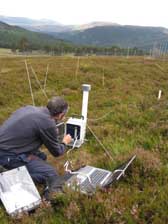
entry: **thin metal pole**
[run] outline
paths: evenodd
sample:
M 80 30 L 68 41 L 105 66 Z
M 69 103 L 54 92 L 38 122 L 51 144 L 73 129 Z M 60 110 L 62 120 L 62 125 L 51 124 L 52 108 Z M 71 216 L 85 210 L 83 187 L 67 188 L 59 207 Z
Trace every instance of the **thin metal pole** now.
M 105 79 L 104 68 L 103 69 L 102 84 L 104 88 L 105 83 Z
M 167 58 L 166 57 L 167 51 L 167 43 L 166 41 L 165 46 L 163 52 L 163 59 Z
M 44 87 L 43 88 L 45 92 L 45 90 L 48 76 L 49 64 L 47 64 L 46 75 L 45 74 Z
M 28 68 L 27 62 L 25 59 L 25 63 L 27 74 L 29 85 L 31 95 L 33 104 L 35 106 L 34 96 L 33 93 L 31 83 L 30 76 Z
M 77 79 L 79 67 L 79 64 L 80 58 L 79 56 L 77 60 L 77 65 L 75 75 L 76 81 Z
M 158 100 L 160 100 L 161 99 L 162 91 L 163 90 L 159 90 L 158 95 Z
M 159 64 L 155 63 L 155 66 L 161 70 L 162 72 L 166 72 L 165 71 L 163 68 L 163 66 L 162 68 Z
M 32 66 L 31 67 L 32 73 L 34 74 L 36 81 L 38 84 L 40 88 L 47 100 L 48 100 L 47 94 L 46 93 L 42 87 L 38 78 Z
M 127 50 L 127 54 L 126 58 L 129 58 L 129 50 L 130 50 L 128 46 Z

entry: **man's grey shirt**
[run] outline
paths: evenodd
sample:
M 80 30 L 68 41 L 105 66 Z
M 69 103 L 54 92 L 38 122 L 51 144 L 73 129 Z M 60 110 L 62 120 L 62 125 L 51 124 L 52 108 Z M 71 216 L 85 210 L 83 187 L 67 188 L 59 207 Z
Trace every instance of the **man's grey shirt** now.
M 55 120 L 51 118 L 49 110 L 45 107 L 26 106 L 19 109 L 10 116 L 8 120 L 6 120 L 0 128 L 0 153 L 10 153 L 14 154 L 29 153 L 36 152 L 43 143 L 48 149 L 53 156 L 58 156 L 64 153 L 65 149 L 65 145 L 58 143 L 57 138 L 57 132 Z

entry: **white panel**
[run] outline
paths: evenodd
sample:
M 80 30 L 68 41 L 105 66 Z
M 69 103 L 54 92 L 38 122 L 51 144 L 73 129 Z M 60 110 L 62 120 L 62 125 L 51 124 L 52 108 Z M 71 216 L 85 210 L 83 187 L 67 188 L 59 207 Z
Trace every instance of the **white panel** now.
M 28 211 L 36 207 L 40 204 L 41 200 L 41 198 L 33 182 L 31 177 L 28 172 L 25 166 L 23 166 L 12 170 L 1 173 L 0 174 L 0 197 L 6 209 L 7 213 L 11 215 L 15 215 L 23 211 Z

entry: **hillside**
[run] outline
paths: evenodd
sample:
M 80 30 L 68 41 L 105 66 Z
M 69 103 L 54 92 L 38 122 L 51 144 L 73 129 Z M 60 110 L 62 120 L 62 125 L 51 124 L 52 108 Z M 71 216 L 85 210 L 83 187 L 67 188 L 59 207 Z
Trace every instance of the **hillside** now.
M 0 22 L 0 47 L 4 47 L 9 48 L 17 47 L 22 39 L 25 38 L 31 48 L 37 49 L 42 48 L 47 45 L 50 46 L 55 46 L 58 44 L 66 44 L 66 42 L 49 35 L 45 34 L 38 33 L 29 31 L 25 29 L 21 28 L 17 26 L 12 26 L 2 22 Z
M 110 48 L 100 47 L 80 45 L 74 44 L 71 42 L 67 40 L 62 40 L 58 37 L 53 37 L 52 35 L 42 34 L 43 33 L 29 31 L 25 29 L 21 28 L 17 26 L 12 26 L 2 22 L 0 22 L 0 48 L 7 48 L 12 50 L 11 53 L 19 53 L 17 52 L 42 54 L 59 55 L 67 54 L 80 55 L 117 55 L 115 54 L 122 55 L 120 54 L 126 55 L 128 50 L 126 49 L 118 48 L 114 47 L 114 46 Z M 140 49 L 130 49 L 129 54 L 130 55 L 134 55 L 136 51 L 136 55 L 142 55 L 146 53 Z M 37 51 L 32 51 L 34 50 L 39 50 Z
M 14 17 L 4 16 L 0 15 L 0 21 L 1 21 L 10 25 L 16 25 L 29 30 L 32 31 L 40 32 L 45 33 L 58 33 L 68 31 L 77 30 L 81 30 L 95 27 L 100 26 L 118 25 L 120 24 L 117 24 L 109 22 L 92 22 L 87 24 L 77 25 L 64 25 L 55 21 L 46 19 L 42 19 L 36 20 L 38 19 L 32 19 L 24 17 Z
M 61 24 L 55 21 L 45 19 L 41 20 L 33 20 L 28 18 L 16 17 L 8 17 L 0 16 L 0 20 L 11 25 L 16 25 L 27 29 L 33 31 L 49 34 L 55 37 L 68 41 L 75 43 L 73 44 L 88 45 L 102 47 L 117 46 L 121 48 L 132 48 L 137 47 L 145 50 L 149 50 L 154 48 L 161 49 L 167 52 L 168 29 L 161 27 L 150 27 L 136 26 L 126 25 L 124 26 L 116 23 L 106 22 L 92 22 L 87 24 L 75 25 L 69 25 L 69 26 Z
M 168 68 L 168 61 L 164 61 L 137 57 L 124 58 L 116 57 L 80 57 L 80 59 L 73 57 L 28 57 L 27 61 L 30 72 L 31 81 L 36 105 L 45 105 L 47 101 L 39 87 L 30 68 L 31 65 L 36 73 L 41 84 L 43 86 L 45 77 L 47 65 L 49 65 L 48 76 L 46 88 L 46 94 L 50 97 L 54 95 L 63 95 L 70 105 L 68 116 L 81 113 L 82 94 L 81 89 L 81 84 L 86 83 L 91 84 L 92 88 L 90 92 L 88 116 L 88 124 L 98 138 L 114 159 L 112 160 L 108 157 L 101 146 L 89 130 L 87 128 L 87 140 L 83 146 L 79 149 L 71 152 L 70 157 L 74 169 L 86 164 L 108 169 L 112 170 L 132 155 L 136 154 L 137 158 L 130 168 L 123 179 L 113 185 L 106 191 L 101 191 L 97 188 L 97 193 L 91 197 L 77 193 L 71 190 L 65 189 L 65 194 L 56 196 L 53 206 L 51 207 L 42 206 L 33 213 L 29 215 L 24 215 L 20 220 L 16 220 L 7 216 L 4 209 L 1 204 L 0 211 L 0 221 L 5 224 L 9 223 L 13 224 L 17 222 L 24 224 L 32 223 L 91 224 L 109 224 L 113 223 L 118 224 L 126 224 L 130 223 L 134 224 L 144 224 L 148 223 L 157 224 L 168 224 L 168 219 L 167 215 L 168 207 L 168 165 L 168 121 L 167 123 L 168 111 L 167 103 L 168 97 L 168 78 L 167 74 Z M 22 105 L 32 104 L 31 96 L 24 62 L 25 58 L 6 58 L 0 58 L 0 124 L 15 110 Z M 58 158 L 54 158 L 48 154 L 48 161 L 56 167 L 60 174 L 64 173 L 63 164 L 68 160 L 66 155 Z M 157 99 L 159 90 L 162 90 L 162 96 L 160 100 Z
M 21 27 L 24 26 L 31 26 L 35 25 L 33 26 L 46 25 L 61 25 L 61 24 L 55 21 L 46 19 L 39 19 L 39 20 L 27 18 L 25 17 L 16 17 L 4 16 L 0 15 L 0 21 L 1 21 L 10 25 L 14 25 L 21 26 Z
M 66 26 L 55 21 L 46 19 L 42 19 L 38 20 L 22 17 L 13 17 L 1 16 L 0 14 L 0 21 L 1 21 L 10 25 L 16 25 L 31 31 L 46 33 L 51 32 L 61 32 L 68 31 L 72 30 L 73 26 Z
M 146 49 L 152 48 L 154 44 L 158 46 L 159 46 L 166 43 L 168 39 L 168 30 L 164 28 L 158 27 L 159 28 L 154 27 L 150 27 L 130 26 L 120 26 L 114 25 L 116 26 L 103 26 L 95 27 L 88 29 L 80 30 L 76 31 L 66 32 L 55 34 L 57 33 L 50 33 L 58 38 L 60 38 L 66 40 L 71 41 L 74 43 L 85 45 L 106 46 L 117 46 L 125 48 L 132 47 L 140 47 Z

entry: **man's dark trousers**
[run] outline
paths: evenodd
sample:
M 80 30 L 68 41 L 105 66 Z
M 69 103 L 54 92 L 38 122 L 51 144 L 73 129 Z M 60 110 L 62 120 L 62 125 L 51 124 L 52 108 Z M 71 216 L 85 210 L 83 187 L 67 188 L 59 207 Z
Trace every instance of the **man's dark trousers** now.
M 29 173 L 34 181 L 34 182 L 41 183 L 46 183 L 47 179 L 51 177 L 55 177 L 58 176 L 55 169 L 44 160 L 41 158 L 37 156 L 32 154 L 29 155 L 23 154 L 15 156 L 16 155 L 12 155 L 8 156 L 2 155 L 0 157 L 0 165 L 4 166 L 4 168 L 9 169 L 9 170 L 15 168 L 25 165 L 27 168 L 29 172 Z

